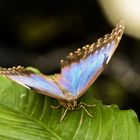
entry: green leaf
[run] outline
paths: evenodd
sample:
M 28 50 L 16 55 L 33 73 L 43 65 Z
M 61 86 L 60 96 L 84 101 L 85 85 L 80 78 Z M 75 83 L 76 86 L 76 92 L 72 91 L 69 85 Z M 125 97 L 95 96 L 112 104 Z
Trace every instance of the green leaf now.
M 87 108 L 89 112 L 93 113 L 93 118 L 89 117 L 85 111 L 81 109 L 74 111 L 68 111 L 63 121 L 60 123 L 61 114 L 64 109 L 64 107 L 56 109 L 51 108 L 50 105 L 58 105 L 58 102 L 56 100 L 40 94 L 38 94 L 19 85 L 5 78 L 0 77 L 0 139 L 5 140 L 50 140 L 138 140 L 140 133 L 140 127 L 137 116 L 133 110 L 128 110 L 122 111 L 115 105 L 108 106 L 104 105 L 99 101 L 93 98 L 93 94 L 86 93 L 83 97 L 78 100 L 84 102 L 88 104 L 96 104 L 96 106 Z
M 32 72 L 39 74 L 41 73 L 39 70 L 32 67 L 27 67 L 26 69 L 30 71 L 34 71 Z

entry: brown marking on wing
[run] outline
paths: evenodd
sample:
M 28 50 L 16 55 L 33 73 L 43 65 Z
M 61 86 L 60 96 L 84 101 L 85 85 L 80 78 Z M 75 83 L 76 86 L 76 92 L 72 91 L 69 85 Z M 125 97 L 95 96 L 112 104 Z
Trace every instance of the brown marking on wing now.
M 91 54 L 95 53 L 97 51 L 95 50 L 100 50 L 100 49 L 113 41 L 116 43 L 116 47 L 117 46 L 120 40 L 124 30 L 124 21 L 122 21 L 124 20 L 120 21 L 120 23 L 116 25 L 116 26 L 112 31 L 110 34 L 106 34 L 103 38 L 100 38 L 96 41 L 97 42 L 90 45 L 87 45 L 81 48 L 79 48 L 75 51 L 70 53 L 66 56 L 66 60 L 63 60 L 63 59 L 60 61 L 62 70 L 65 67 L 70 65 L 74 62 L 78 63 L 81 59 L 85 59 Z

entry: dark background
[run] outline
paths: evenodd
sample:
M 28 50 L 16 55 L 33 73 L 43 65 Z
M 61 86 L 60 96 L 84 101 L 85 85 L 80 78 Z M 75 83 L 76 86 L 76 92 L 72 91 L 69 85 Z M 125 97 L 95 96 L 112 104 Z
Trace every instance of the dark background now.
M 105 16 L 101 7 L 97 1 L 91 0 L 63 0 L 59 1 L 49 0 L 44 1 L 42 0 L 32 0 L 26 1 L 12 0 L 1 0 L 0 3 L 0 65 L 3 67 L 11 67 L 19 65 L 26 66 L 24 67 L 30 66 L 34 67 L 38 69 L 42 72 L 46 74 L 52 74 L 56 72 L 60 72 L 60 67 L 59 63 L 60 59 L 65 58 L 66 54 L 71 51 L 83 46 L 87 44 L 90 44 L 100 37 L 103 37 L 106 33 L 110 33 L 113 28 L 108 20 Z M 140 102 L 140 70 L 140 40 L 130 37 L 124 34 L 122 39 L 116 52 L 107 68 L 94 84 L 90 90 L 95 94 L 95 97 L 102 100 L 104 104 L 118 104 L 121 109 L 134 109 L 140 118 L 140 108 L 139 110 Z

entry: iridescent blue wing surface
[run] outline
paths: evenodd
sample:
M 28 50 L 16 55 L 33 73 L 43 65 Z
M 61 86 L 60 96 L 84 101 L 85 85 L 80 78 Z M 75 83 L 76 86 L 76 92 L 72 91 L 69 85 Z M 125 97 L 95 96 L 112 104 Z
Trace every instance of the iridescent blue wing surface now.
M 111 33 L 106 35 L 102 38 L 98 39 L 96 43 L 94 43 L 91 45 L 84 46 L 82 49 L 79 49 L 73 53 L 71 53 L 67 56 L 66 60 L 61 60 L 62 69 L 61 70 L 61 74 L 57 75 L 55 79 L 56 82 L 62 90 L 65 90 L 66 95 L 71 95 L 71 97 L 69 96 L 66 98 L 69 100 L 75 100 L 77 99 L 87 90 L 100 74 L 108 63 L 110 59 L 115 51 L 119 43 L 123 33 L 124 29 L 124 23 L 122 20 Z
M 17 67 L 9 68 L 8 69 L 4 68 L 0 68 L 0 75 L 2 75 L 16 82 L 21 85 L 26 87 L 27 88 L 32 89 L 36 91 L 51 97 L 56 98 L 60 100 L 64 100 L 65 98 L 61 90 L 60 89 L 51 78 L 51 76 L 45 76 L 41 74 L 36 74 L 31 71 L 27 70 L 20 66 Z

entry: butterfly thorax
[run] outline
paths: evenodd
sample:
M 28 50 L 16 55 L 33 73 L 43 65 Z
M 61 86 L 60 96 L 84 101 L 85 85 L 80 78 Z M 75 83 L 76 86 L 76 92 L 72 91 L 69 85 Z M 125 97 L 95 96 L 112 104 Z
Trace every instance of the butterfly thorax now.
M 69 110 L 75 110 L 76 109 L 78 105 L 76 100 L 72 100 L 74 101 L 59 101 L 59 103 Z

